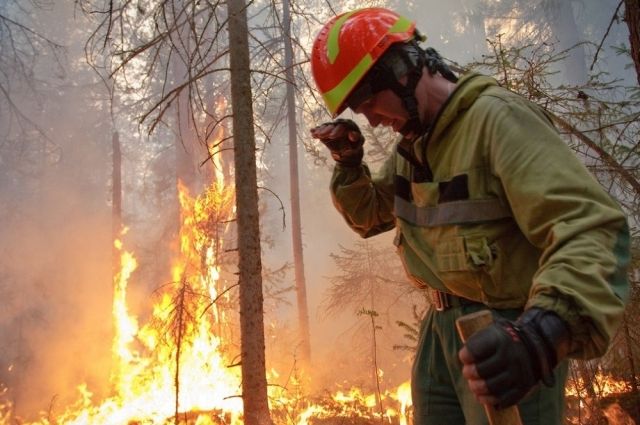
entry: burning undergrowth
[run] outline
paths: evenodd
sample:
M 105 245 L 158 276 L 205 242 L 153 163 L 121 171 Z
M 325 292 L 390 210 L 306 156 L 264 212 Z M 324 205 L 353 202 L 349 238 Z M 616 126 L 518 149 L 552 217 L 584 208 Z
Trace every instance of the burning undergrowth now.
M 50 409 L 31 421 L 24 420 L 16 415 L 6 388 L 0 388 L 0 424 L 132 424 L 242 424 L 241 378 L 238 363 L 239 350 L 235 283 L 233 272 L 228 270 L 235 254 L 233 248 L 225 246 L 225 240 L 232 240 L 234 207 L 234 194 L 230 187 L 223 184 L 223 176 L 219 175 L 217 181 L 199 196 L 195 198 L 180 184 L 181 227 L 169 282 L 157 288 L 150 299 L 154 307 L 145 323 L 131 312 L 127 300 L 127 293 L 130 282 L 135 282 L 135 273 L 138 266 L 135 254 L 127 250 L 120 238 L 114 242 L 119 256 L 119 271 L 114 275 L 112 312 L 113 330 L 110 395 L 102 400 L 95 397 L 86 383 L 77 384 L 77 402 L 62 408 L 52 403 Z M 407 385 L 389 392 L 366 395 L 356 388 L 315 397 L 309 396 L 299 381 L 290 379 L 289 385 L 270 385 L 269 398 L 274 419 L 277 424 L 295 424 L 354 423 L 406 423 L 410 397 Z M 273 370 L 268 377 L 269 382 L 277 382 L 278 373 Z

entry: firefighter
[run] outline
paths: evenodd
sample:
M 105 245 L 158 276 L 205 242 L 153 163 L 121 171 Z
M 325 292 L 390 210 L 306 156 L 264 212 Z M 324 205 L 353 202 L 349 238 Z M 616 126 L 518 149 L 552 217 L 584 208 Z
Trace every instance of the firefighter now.
M 415 424 L 487 424 L 487 419 L 480 402 L 501 408 L 517 404 L 525 425 L 563 424 L 563 397 L 569 358 L 590 359 L 604 354 L 622 317 L 629 288 L 626 271 L 630 257 L 630 237 L 625 215 L 558 135 L 545 111 L 518 95 L 503 88 L 493 79 L 473 72 L 457 77 L 434 49 L 419 46 L 423 38 L 412 21 L 384 8 L 365 8 L 344 13 L 328 21 L 318 33 L 312 49 L 311 66 L 314 80 L 333 120 L 311 130 L 311 135 L 326 145 L 336 162 L 330 184 L 333 203 L 350 227 L 364 238 L 395 230 L 394 244 L 411 281 L 430 295 L 433 304 L 424 317 L 412 372 L 412 391 Z M 363 161 L 365 140 L 355 121 L 336 117 L 347 109 L 365 117 L 371 126 L 385 125 L 400 134 L 392 154 L 375 174 Z M 495 323 L 462 344 L 455 330 L 455 319 L 482 309 L 491 309 Z

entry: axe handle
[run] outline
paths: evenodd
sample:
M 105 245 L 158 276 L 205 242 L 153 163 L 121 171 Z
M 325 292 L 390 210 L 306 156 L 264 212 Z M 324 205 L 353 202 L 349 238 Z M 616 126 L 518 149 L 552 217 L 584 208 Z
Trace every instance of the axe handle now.
M 476 332 L 490 325 L 493 321 L 492 315 L 489 310 L 483 310 L 460 317 L 456 321 L 456 326 L 459 334 L 463 342 Z M 513 406 L 503 409 L 497 410 L 491 405 L 485 405 L 484 406 L 490 425 L 522 425 L 522 421 L 517 406 Z

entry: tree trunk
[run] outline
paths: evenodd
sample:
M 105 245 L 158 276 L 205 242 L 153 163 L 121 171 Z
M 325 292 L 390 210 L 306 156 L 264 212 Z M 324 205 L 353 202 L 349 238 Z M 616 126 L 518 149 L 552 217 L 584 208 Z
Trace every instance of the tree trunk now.
M 265 340 L 264 336 L 262 276 L 259 223 L 255 145 L 253 122 L 252 95 L 250 81 L 250 68 L 246 8 L 244 0 L 236 0 L 227 2 L 229 33 L 231 80 L 231 96 L 232 102 L 237 218 L 239 262 L 241 349 L 242 375 L 242 395 L 244 407 L 244 424 L 249 425 L 272 425 L 268 405 L 265 366 Z
M 467 25 L 465 29 L 467 36 L 465 39 L 472 47 L 471 53 L 473 57 L 480 57 L 482 55 L 487 53 L 487 36 L 485 28 L 485 15 L 479 10 L 478 1 L 462 0 L 460 10 L 464 11 L 467 18 Z
M 112 242 L 120 237 L 122 222 L 122 167 L 121 146 L 118 132 L 113 129 L 112 138 Z M 112 282 L 114 276 L 120 271 L 120 252 L 112 245 Z
M 564 59 L 565 65 L 565 78 L 570 84 L 580 85 L 586 83 L 588 79 L 584 47 L 578 44 L 581 42 L 581 35 L 576 23 L 571 2 L 568 0 L 557 0 L 551 9 L 553 16 L 549 16 L 549 20 L 553 32 L 559 43 L 560 50 L 567 50 L 568 56 Z
M 291 21 L 289 0 L 283 0 L 284 47 L 285 59 L 285 73 L 287 81 L 286 92 L 289 139 L 289 158 L 292 236 L 292 241 L 297 299 L 299 335 L 302 350 L 301 357 L 303 369 L 309 370 L 311 354 L 310 340 L 309 317 L 308 311 L 301 230 L 299 181 L 298 166 L 297 135 L 294 85 L 293 52 L 291 41 Z
M 632 60 L 634 61 L 638 84 L 640 85 L 640 0 L 625 0 L 625 20 L 629 29 L 629 36 Z
M 175 119 L 176 127 L 176 134 L 174 139 L 174 143 L 176 167 L 176 178 L 189 189 L 190 193 L 195 194 L 199 193 L 201 188 L 199 186 L 192 151 L 196 143 L 196 138 L 191 119 L 191 111 L 188 93 L 189 88 L 185 87 L 179 94 L 177 98 L 176 115 Z M 183 78 L 188 78 L 186 66 L 181 62 L 180 55 L 174 53 L 171 58 L 172 64 L 172 71 L 175 84 L 179 84 Z M 180 28 L 178 32 L 184 32 L 188 29 Z
M 623 328 L 625 336 L 625 342 L 629 364 L 629 368 L 631 377 L 631 388 L 633 394 L 640 394 L 638 384 L 638 380 L 635 362 L 634 358 L 633 341 L 630 334 L 629 325 L 628 312 L 625 312 L 623 319 Z M 636 411 L 631 413 L 640 418 L 640 405 L 636 405 Z

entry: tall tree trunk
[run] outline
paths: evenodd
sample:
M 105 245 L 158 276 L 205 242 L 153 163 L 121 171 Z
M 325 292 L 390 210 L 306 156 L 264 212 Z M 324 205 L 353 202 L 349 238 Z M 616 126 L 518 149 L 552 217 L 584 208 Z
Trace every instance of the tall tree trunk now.
M 638 84 L 640 85 L 640 0 L 625 0 L 625 20 L 629 29 L 629 36 L 632 59 L 634 61 Z
M 114 129 L 112 135 L 112 241 L 119 237 L 122 223 L 122 168 L 121 145 L 118 131 Z M 120 254 L 117 249 L 113 245 L 112 262 L 113 275 L 111 280 L 120 269 Z
M 176 347 L 175 362 L 176 368 L 174 374 L 174 393 L 175 397 L 174 402 L 174 421 L 175 425 L 179 425 L 180 421 L 179 415 L 180 389 L 181 389 L 180 380 L 182 345 L 184 340 L 185 328 L 185 312 L 186 308 L 185 303 L 185 293 L 187 290 L 187 285 L 184 277 L 183 277 L 175 305 L 175 329 L 174 334 Z
M 242 382 L 242 395 L 244 406 L 244 424 L 249 425 L 272 425 L 268 405 L 265 366 L 265 345 L 263 315 L 263 296 L 258 204 L 255 141 L 253 122 L 252 95 L 250 81 L 250 67 L 246 8 L 244 0 L 227 1 L 228 15 L 230 54 L 231 84 L 236 194 L 239 262 Z
M 471 52 L 472 57 L 478 58 L 487 53 L 487 36 L 485 26 L 485 17 L 477 1 L 473 0 L 461 0 L 459 11 L 463 11 L 467 20 L 467 24 L 464 30 L 466 35 L 465 40 L 471 47 Z
M 565 79 L 572 84 L 578 85 L 586 83 L 588 78 L 586 61 L 584 47 L 578 44 L 582 41 L 581 34 L 577 26 L 574 15 L 572 5 L 570 0 L 555 0 L 550 10 L 551 16 L 548 17 L 554 34 L 559 42 L 559 46 L 561 50 L 568 50 L 568 55 L 565 61 Z
M 175 134 L 174 143 L 176 166 L 176 178 L 187 187 L 192 194 L 198 194 L 201 190 L 198 180 L 195 156 L 195 147 L 197 143 L 197 138 L 193 123 L 193 118 L 189 96 L 191 85 L 187 83 L 177 95 L 175 111 Z M 183 9 L 178 10 L 174 7 L 170 8 L 172 15 L 168 17 L 175 26 L 175 33 L 172 37 L 173 46 L 170 61 L 173 86 L 178 86 L 191 79 L 189 56 L 193 41 L 190 25 L 186 22 L 182 23 L 185 18 L 184 14 L 189 15 L 186 11 L 189 7 L 185 5 Z
M 640 394 L 638 384 L 638 379 L 634 357 L 634 352 L 633 347 L 634 347 L 629 328 L 629 323 L 628 312 L 625 312 L 623 319 L 623 327 L 625 338 L 625 343 L 627 351 L 627 355 L 629 363 L 629 367 L 631 378 L 631 385 L 632 393 L 637 395 Z M 640 417 L 640 405 L 636 405 L 635 412 L 632 413 L 637 416 L 635 417 Z
M 311 354 L 309 321 L 304 266 L 301 230 L 299 181 L 295 97 L 294 88 L 293 51 L 291 41 L 291 21 L 289 0 L 283 0 L 284 47 L 285 59 L 285 73 L 287 81 L 286 94 L 289 141 L 289 158 L 292 236 L 298 315 L 299 336 L 302 350 L 301 357 L 304 369 L 309 370 Z
M 192 194 L 199 193 L 198 181 L 192 151 L 196 143 L 196 138 L 194 130 L 192 126 L 191 115 L 188 92 L 189 88 L 185 87 L 179 94 L 177 98 L 176 115 L 175 119 L 176 127 L 176 134 L 174 139 L 174 143 L 176 167 L 176 178 L 184 184 Z M 171 60 L 173 77 L 177 85 L 184 78 L 188 78 L 186 66 L 181 60 L 179 54 L 173 54 Z M 178 31 L 186 31 L 186 29 L 179 29 Z

